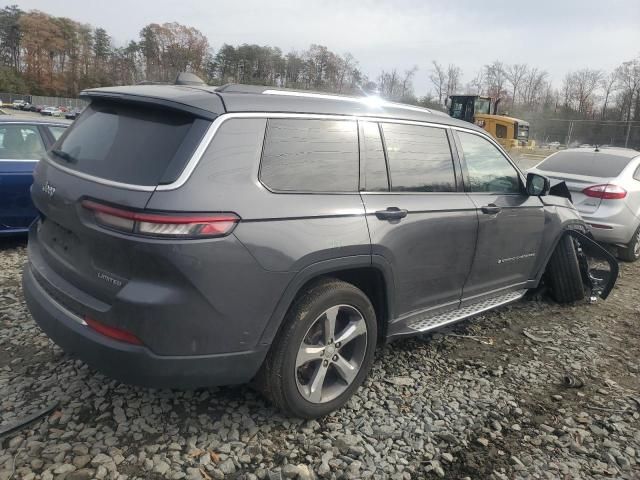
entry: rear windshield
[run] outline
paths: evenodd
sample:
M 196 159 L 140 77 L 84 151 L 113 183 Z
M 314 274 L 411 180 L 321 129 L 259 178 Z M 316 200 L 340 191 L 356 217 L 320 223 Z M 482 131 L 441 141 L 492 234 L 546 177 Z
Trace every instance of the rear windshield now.
M 104 179 L 125 183 L 149 186 L 172 182 L 178 177 L 210 123 L 181 112 L 132 104 L 93 101 L 85 110 L 51 150 L 49 156 L 53 161 L 78 171 Z
M 603 152 L 559 152 L 541 163 L 537 168 L 540 170 L 554 172 L 597 177 L 614 177 L 618 176 L 631 160 L 631 158 L 608 154 Z

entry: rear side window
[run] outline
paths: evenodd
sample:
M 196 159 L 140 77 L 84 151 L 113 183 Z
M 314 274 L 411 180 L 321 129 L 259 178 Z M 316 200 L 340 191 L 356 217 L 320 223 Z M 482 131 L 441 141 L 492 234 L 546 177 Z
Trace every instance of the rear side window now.
M 47 126 L 48 129 L 56 141 L 61 137 L 65 130 L 65 127 L 55 126 Z
M 153 186 L 175 180 L 192 154 L 210 123 L 176 111 L 132 104 L 93 102 L 65 133 L 50 152 L 50 159 L 74 170 L 108 180 L 137 185 Z
M 389 165 L 392 191 L 435 192 L 451 192 L 456 191 L 455 173 L 449 144 L 445 129 L 412 125 L 384 123 L 382 127 Z
M 617 155 L 608 154 L 602 151 L 598 152 L 585 149 L 585 152 L 573 151 L 559 152 L 551 156 L 538 165 L 537 169 L 545 171 L 573 174 L 597 177 L 614 177 L 618 176 L 631 160 L 631 158 Z
M 267 127 L 260 172 L 260 179 L 268 187 L 276 191 L 317 192 L 356 192 L 358 188 L 358 144 L 357 123 L 353 121 L 316 120 L 300 119 L 269 119 Z
M 370 122 L 362 122 L 361 139 L 361 169 L 362 173 L 361 186 L 361 190 L 371 192 L 388 191 L 389 189 L 385 155 L 378 124 Z

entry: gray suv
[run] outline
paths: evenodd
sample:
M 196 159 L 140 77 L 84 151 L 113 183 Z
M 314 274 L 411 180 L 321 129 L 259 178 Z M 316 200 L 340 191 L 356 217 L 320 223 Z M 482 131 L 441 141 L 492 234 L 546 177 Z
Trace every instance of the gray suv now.
M 585 265 L 581 245 L 589 244 L 584 223 L 568 199 L 549 194 L 548 179 L 538 175 L 524 176 L 498 144 L 480 128 L 425 109 L 364 99 L 235 85 L 217 88 L 195 85 L 148 85 L 95 89 L 83 93 L 90 104 L 36 168 L 32 196 L 40 215 L 31 228 L 23 284 L 28 305 L 37 323 L 60 346 L 111 377 L 145 386 L 186 388 L 252 381 L 274 404 L 293 415 L 309 418 L 322 416 L 344 404 L 364 380 L 372 364 L 375 346 L 387 340 L 419 334 L 517 300 L 543 282 L 560 302 L 579 301 L 593 278 Z M 596 292 L 605 298 L 616 276 Z

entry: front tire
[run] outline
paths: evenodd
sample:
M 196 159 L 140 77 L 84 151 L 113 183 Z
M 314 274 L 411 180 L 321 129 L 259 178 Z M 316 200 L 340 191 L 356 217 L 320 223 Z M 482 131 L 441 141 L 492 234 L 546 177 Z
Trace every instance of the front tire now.
M 377 323 L 374 308 L 366 295 L 352 284 L 333 279 L 326 279 L 315 283 L 298 297 L 286 315 L 283 326 L 272 346 L 257 379 L 257 386 L 273 404 L 290 415 L 308 419 L 324 416 L 345 404 L 365 379 L 372 365 L 377 337 Z
M 640 227 L 638 227 L 631 240 L 625 247 L 618 247 L 618 257 L 622 260 L 628 262 L 634 262 L 640 259 Z
M 552 296 L 559 303 L 569 303 L 581 300 L 585 297 L 584 286 L 573 239 L 568 235 L 565 234 L 560 240 L 550 259 L 547 269 L 547 274 L 551 289 Z

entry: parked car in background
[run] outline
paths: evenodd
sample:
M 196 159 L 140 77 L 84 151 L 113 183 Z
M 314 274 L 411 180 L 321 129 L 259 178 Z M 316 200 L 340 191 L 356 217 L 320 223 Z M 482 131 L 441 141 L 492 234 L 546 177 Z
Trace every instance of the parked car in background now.
M 40 112 L 41 115 L 46 116 L 51 116 L 58 117 L 62 115 L 62 112 L 56 107 L 45 107 L 47 108 L 43 108 Z
M 12 103 L 12 108 L 16 109 L 20 109 L 22 105 L 23 105 L 28 102 L 22 100 L 14 100 Z
M 553 154 L 529 171 L 547 176 L 553 180 L 563 180 L 569 189 L 575 206 L 590 226 L 592 234 L 598 241 L 617 246 L 619 258 L 626 261 L 637 261 L 640 257 L 640 152 L 631 149 L 615 148 L 578 148 L 561 151 Z
M 33 170 L 38 161 L 44 156 L 45 152 L 63 132 L 70 123 L 65 121 L 55 122 L 33 119 L 25 119 L 20 117 L 2 116 L 0 120 L 0 235 L 9 235 L 26 232 L 29 225 L 38 214 L 32 203 L 29 190 L 33 180 L 32 175 Z
M 30 111 L 32 104 L 28 102 L 26 102 L 20 106 L 20 110 L 25 111 Z
M 66 119 L 73 120 L 75 120 L 80 114 L 85 109 L 81 108 L 77 108 L 69 110 L 65 115 L 64 115 Z
M 167 387 L 190 387 L 248 382 L 252 380 L 275 404 L 292 415 L 309 418 L 325 415 L 344 404 L 367 377 L 378 341 L 420 334 L 517 300 L 545 278 L 557 301 L 570 302 L 585 297 L 586 260 L 573 237 L 589 230 L 567 198 L 550 195 L 548 179 L 538 175 L 525 176 L 485 130 L 443 114 L 416 107 L 341 96 L 238 85 L 220 87 L 194 86 L 192 79 L 188 86 L 145 85 L 91 90 L 84 95 L 92 102 L 35 170 L 32 197 L 42 217 L 30 228 L 27 266 L 23 278 L 25 297 L 35 320 L 57 344 L 109 375 L 128 382 Z
M 31 106 L 30 111 L 36 112 L 40 113 L 42 109 L 47 108 L 47 106 L 45 105 L 32 105 L 32 108 Z

